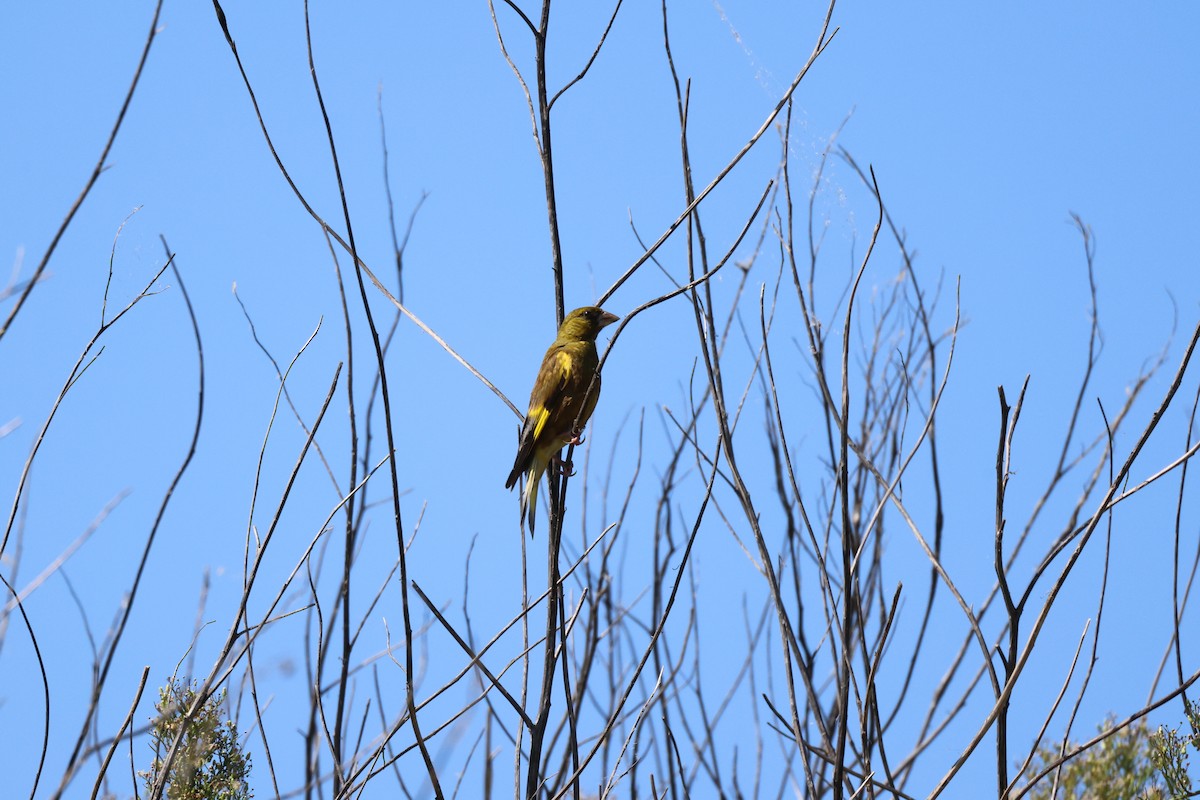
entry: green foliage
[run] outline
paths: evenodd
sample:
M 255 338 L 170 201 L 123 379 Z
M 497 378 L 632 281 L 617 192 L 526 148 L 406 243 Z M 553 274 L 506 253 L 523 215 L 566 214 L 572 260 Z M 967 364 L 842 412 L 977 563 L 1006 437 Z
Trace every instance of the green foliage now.
M 1187 744 L 1191 744 L 1193 748 L 1200 750 L 1200 703 L 1185 700 L 1185 714 L 1192 734 L 1182 737 L 1177 729 L 1170 729 L 1159 726 L 1158 730 L 1150 736 L 1151 759 L 1165 783 L 1165 796 L 1175 800 L 1192 796 L 1192 782 L 1188 772 L 1188 759 Z
M 1200 704 L 1187 701 L 1185 709 L 1191 735 L 1180 735 L 1177 729 L 1160 728 L 1152 732 L 1143 720 L 1126 726 L 1046 775 L 1027 795 L 1032 800 L 1178 800 L 1194 796 L 1188 769 L 1188 744 L 1200 751 Z M 1063 751 L 1058 744 L 1040 747 L 1028 773 L 1035 774 L 1057 760 Z M 1099 728 L 1102 733 L 1111 731 L 1114 723 L 1111 718 Z M 1064 752 L 1072 751 L 1078 745 L 1069 742 Z
M 166 784 L 163 796 L 170 800 L 249 800 L 253 795 L 246 779 L 251 769 L 250 756 L 240 749 L 237 729 L 232 721 L 225 719 L 225 692 L 207 699 L 185 725 L 186 712 L 196 700 L 195 685 L 174 681 L 160 690 L 160 698 L 156 705 L 158 716 L 154 719 L 150 735 L 154 758 L 151 768 L 140 773 L 149 791 L 157 782 Z M 175 740 L 182 730 L 183 736 L 178 753 L 164 776 L 165 761 Z
M 1154 788 L 1152 783 L 1156 770 L 1148 755 L 1150 733 L 1144 723 L 1135 723 L 1111 735 L 1094 747 L 1065 763 L 1058 772 L 1057 793 L 1054 793 L 1055 770 L 1046 775 L 1027 796 L 1032 800 L 1104 800 L 1135 800 L 1153 795 L 1145 794 Z M 1057 760 L 1062 751 L 1059 744 L 1041 746 L 1031 768 L 1032 772 L 1038 773 L 1048 764 Z M 1101 732 L 1111 731 L 1113 724 L 1111 718 L 1100 727 Z M 1067 752 L 1075 748 L 1075 743 L 1067 743 Z

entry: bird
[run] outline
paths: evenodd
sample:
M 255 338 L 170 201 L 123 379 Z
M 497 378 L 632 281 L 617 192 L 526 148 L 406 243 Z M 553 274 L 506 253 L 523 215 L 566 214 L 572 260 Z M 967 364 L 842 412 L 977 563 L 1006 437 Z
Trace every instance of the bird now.
M 534 530 L 538 485 L 550 461 L 566 444 L 579 443 L 579 435 L 595 408 L 600 392 L 599 360 L 595 340 L 603 328 L 617 321 L 619 317 L 596 306 L 584 306 L 568 313 L 559 328 L 556 339 L 546 352 L 531 391 L 528 410 L 521 429 L 517 454 L 505 485 L 510 490 L 523 473 L 527 478 L 521 498 L 521 517 L 527 517 L 531 537 Z

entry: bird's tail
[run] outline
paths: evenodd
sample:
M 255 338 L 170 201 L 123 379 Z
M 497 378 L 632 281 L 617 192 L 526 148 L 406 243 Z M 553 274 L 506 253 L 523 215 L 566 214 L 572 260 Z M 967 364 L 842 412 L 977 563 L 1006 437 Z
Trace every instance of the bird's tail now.
M 536 457 L 531 462 L 529 470 L 526 477 L 526 481 L 522 495 L 521 510 L 522 516 L 526 516 L 531 537 L 534 533 L 538 494 L 538 487 L 547 464 Z

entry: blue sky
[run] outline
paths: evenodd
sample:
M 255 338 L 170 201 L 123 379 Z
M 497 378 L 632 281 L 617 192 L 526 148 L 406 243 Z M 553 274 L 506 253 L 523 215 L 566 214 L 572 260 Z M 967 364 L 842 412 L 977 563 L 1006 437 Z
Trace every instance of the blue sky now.
M 809 176 L 831 136 L 875 171 L 889 212 L 906 233 L 925 286 L 943 282 L 939 324 L 951 325 L 955 282 L 961 281 L 962 328 L 939 430 L 952 500 L 947 565 L 976 599 L 988 590 L 998 384 L 1013 396 L 1031 375 L 1010 499 L 1023 517 L 1045 483 L 1079 379 L 1090 314 L 1083 248 L 1071 212 L 1093 226 L 1103 353 L 1084 408 L 1088 438 L 1102 430 L 1094 399 L 1111 412 L 1128 384 L 1180 328 L 1120 447 L 1142 428 L 1200 315 L 1200 276 L 1192 245 L 1200 180 L 1200 62 L 1194 48 L 1200 10 L 1183 2 L 1142 8 L 1082 4 L 842 3 L 833 14 L 839 32 L 797 92 L 789 150 L 794 173 Z M 197 310 L 208 370 L 204 428 L 196 460 L 172 503 L 99 719 L 102 731 L 118 724 L 144 664 L 160 682 L 188 649 L 203 570 L 214 572 L 197 664 L 210 664 L 236 599 L 255 467 L 279 381 L 253 340 L 231 289 L 234 285 L 273 356 L 286 363 L 321 323 L 321 331 L 294 370 L 292 396 L 311 419 L 344 353 L 341 315 L 327 246 L 274 167 L 210 5 L 167 3 L 143 79 L 104 172 L 53 256 L 48 275 L 0 343 L 0 425 L 20 424 L 0 440 L 0 486 L 10 499 L 30 448 L 69 370 L 97 326 L 112 254 L 111 306 L 124 306 L 161 267 L 166 236 Z M 406 255 L 405 302 L 521 407 L 555 321 L 542 181 L 523 96 L 498 47 L 486 4 L 314 4 L 314 46 L 362 257 L 383 276 L 392 276 L 377 108 L 383 99 L 395 209 L 401 223 L 426 192 Z M 98 637 L 116 611 L 144 536 L 190 438 L 195 406 L 195 356 L 176 281 L 169 277 L 104 339 L 106 348 L 61 409 L 33 467 L 19 586 L 43 568 L 121 491 L 132 492 L 65 569 Z M 8 8 L 1 30 L 0 248 L 18 279 L 29 275 L 95 163 L 135 68 L 154 6 L 47 3 Z M 677 121 L 656 4 L 627 4 L 591 73 L 556 106 L 554 137 L 568 307 L 590 303 L 642 253 L 628 220 L 650 241 L 681 211 Z M 401 324 L 393 357 L 407 529 L 421 516 L 412 575 L 435 600 L 459 607 L 465 556 L 477 534 L 473 588 L 483 627 L 508 619 L 517 589 L 516 497 L 504 491 L 516 418 L 414 325 Z M 809 54 L 824 8 L 813 4 L 720 2 L 671 7 L 672 49 L 680 74 L 691 78 L 692 170 L 704 185 L 759 126 Z M 1137 512 L 1116 520 L 1111 639 L 1102 639 L 1102 668 L 1080 729 L 1143 703 L 1165 639 L 1172 487 L 1154 487 Z M 276 145 L 297 182 L 327 221 L 341 220 L 335 182 L 307 68 L 302 4 L 226 4 L 226 13 Z M 696 350 L 689 307 L 680 299 L 634 320 L 612 353 L 590 438 L 603 465 L 622 421 L 645 413 L 648 450 L 664 451 L 663 407 L 682 408 Z M 54 784 L 87 687 L 90 648 L 66 582 L 55 578 L 26 601 L 56 688 L 47 787 Z M 826 314 L 869 237 L 876 209 L 850 168 L 832 160 L 816 205 L 830 241 L 822 275 Z M 695 563 L 704 611 L 717 631 L 741 626 L 738 596 L 762 597 L 751 566 L 714 521 Z M 712 249 L 724 252 L 779 162 L 779 138 L 770 133 L 703 207 Z M 0 726 L 8 733 L 42 716 L 27 638 L 10 624 L 0 663 Z M 285 575 L 337 499 L 316 461 L 306 467 L 270 577 Z M 550 76 L 559 86 L 581 68 L 609 11 L 562 5 L 554 8 Z M 260 497 L 275 499 L 303 437 L 290 417 L 281 414 L 268 449 Z M 1132 474 L 1139 481 L 1182 452 L 1195 377 L 1188 379 L 1165 439 L 1151 444 Z M 1051 639 L 1070 650 L 1095 606 L 1095 568 L 1063 602 Z M 659 271 L 647 266 L 606 304 L 618 315 L 671 288 Z M 281 693 L 297 689 L 294 640 L 270 642 Z M 498 9 L 509 50 L 528 75 L 533 51 L 514 15 Z M 885 286 L 900 268 L 895 245 L 881 242 L 867 287 Z M 384 579 L 387 515 L 363 570 L 365 586 Z M 923 564 L 910 536 L 893 524 L 888 547 L 902 566 Z M 37 741 L 4 737 L 5 773 L 35 757 Z M 816 477 L 822 431 L 789 431 Z M 623 430 L 613 463 L 616 486 L 629 479 L 633 429 Z M 646 560 L 632 535 L 624 545 L 633 587 Z M 1057 691 L 1061 673 L 1028 683 L 1030 699 Z M 342 405 L 325 423 L 331 449 L 346 429 Z M 678 237 L 661 254 L 672 274 L 684 274 Z M 791 380 L 799 409 L 812 400 L 797 366 Z M 773 290 L 777 268 L 764 266 L 748 283 Z M 634 507 L 652 513 L 653 479 Z M 372 643 L 384 642 L 380 620 L 371 620 Z M 1194 545 L 1196 510 L 1184 508 Z M 990 781 L 986 757 L 970 766 Z

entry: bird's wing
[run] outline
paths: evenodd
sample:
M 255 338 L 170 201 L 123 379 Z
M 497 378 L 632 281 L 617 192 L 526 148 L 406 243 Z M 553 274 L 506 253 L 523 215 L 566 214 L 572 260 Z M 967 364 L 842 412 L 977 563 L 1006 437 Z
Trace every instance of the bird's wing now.
M 506 482 L 506 488 L 511 488 L 519 477 L 527 468 L 537 446 L 563 434 L 562 430 L 556 430 L 565 408 L 569 406 L 574 384 L 578 383 L 578 372 L 573 355 L 565 348 L 555 347 L 548 352 L 543 361 L 530 398 L 529 409 L 521 431 L 518 450 L 512 470 Z

